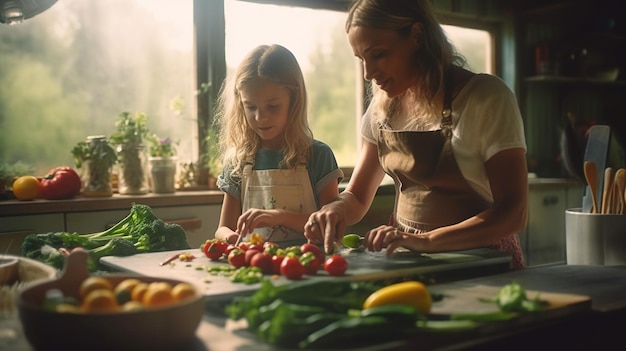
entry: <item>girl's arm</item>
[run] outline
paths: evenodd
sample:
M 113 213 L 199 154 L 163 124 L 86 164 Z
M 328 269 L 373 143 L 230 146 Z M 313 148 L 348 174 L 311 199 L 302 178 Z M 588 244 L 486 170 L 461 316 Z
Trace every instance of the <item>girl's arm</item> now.
M 221 210 L 220 221 L 217 229 L 215 233 L 215 238 L 225 240 L 232 244 L 234 244 L 237 240 L 239 235 L 235 231 L 237 227 L 237 221 L 241 213 L 241 203 L 238 199 L 227 193 L 225 193 Z

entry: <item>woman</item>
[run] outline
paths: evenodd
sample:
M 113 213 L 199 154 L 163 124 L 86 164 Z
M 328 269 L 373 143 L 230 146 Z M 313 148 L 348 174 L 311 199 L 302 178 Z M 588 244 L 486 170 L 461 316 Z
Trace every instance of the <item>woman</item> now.
M 527 223 L 527 173 L 523 124 L 515 96 L 499 78 L 485 74 L 474 74 L 463 67 L 464 61 L 454 50 L 436 19 L 429 0 L 356 0 L 351 6 L 346 23 L 347 36 L 354 53 L 362 62 L 365 78 L 373 82 L 372 100 L 362 120 L 362 149 L 349 184 L 336 200 L 311 215 L 305 227 L 305 235 L 313 242 L 323 242 L 328 253 L 342 237 L 346 226 L 356 223 L 365 215 L 386 172 L 395 180 L 396 202 L 390 224 L 371 229 L 365 236 L 364 246 L 369 250 L 379 251 L 386 247 L 388 254 L 400 247 L 419 252 L 438 252 L 490 246 L 512 255 L 512 268 L 521 268 L 526 266 L 517 234 Z

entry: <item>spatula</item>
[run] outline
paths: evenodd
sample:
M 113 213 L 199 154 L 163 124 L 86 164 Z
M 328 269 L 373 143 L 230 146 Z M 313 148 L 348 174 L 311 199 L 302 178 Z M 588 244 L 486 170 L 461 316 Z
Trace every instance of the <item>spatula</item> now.
M 604 171 L 604 178 L 602 195 L 601 204 L 602 202 L 601 211 L 602 214 L 608 214 L 612 211 L 611 207 L 612 199 L 614 176 L 613 167 L 607 167 Z
M 598 209 L 596 196 L 597 184 L 598 177 L 597 166 L 595 162 L 589 161 L 584 161 L 584 174 L 588 185 L 589 193 L 591 197 L 591 213 L 597 213 Z
M 619 214 L 624 214 L 626 211 L 625 206 L 626 208 L 626 169 L 621 168 L 616 171 L 615 178 L 616 194 L 613 195 L 618 198 L 620 206 L 619 209 Z

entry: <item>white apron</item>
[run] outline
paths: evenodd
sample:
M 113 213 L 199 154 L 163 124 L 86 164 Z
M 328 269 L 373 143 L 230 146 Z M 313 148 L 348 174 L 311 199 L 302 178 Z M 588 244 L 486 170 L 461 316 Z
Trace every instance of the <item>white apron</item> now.
M 299 165 L 293 170 L 278 169 L 264 170 L 253 170 L 253 164 L 248 163 L 244 167 L 242 175 L 241 197 L 242 201 L 242 213 L 252 208 L 265 209 L 282 209 L 300 213 L 311 213 L 317 210 L 316 203 L 308 173 L 305 165 Z M 266 240 L 271 237 L 271 241 L 282 247 L 286 247 L 303 244 L 307 241 L 302 231 L 294 231 L 282 226 L 255 228 L 252 233 L 258 233 Z M 242 240 L 249 241 L 250 233 Z

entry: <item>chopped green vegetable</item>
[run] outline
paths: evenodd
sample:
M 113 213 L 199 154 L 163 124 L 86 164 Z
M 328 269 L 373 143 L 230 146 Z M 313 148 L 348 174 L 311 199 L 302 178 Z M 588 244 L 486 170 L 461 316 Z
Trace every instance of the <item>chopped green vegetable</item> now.
M 517 282 L 513 282 L 502 287 L 496 296 L 488 299 L 482 299 L 486 302 L 495 302 L 501 311 L 506 312 L 525 312 L 538 311 L 543 309 L 545 304 L 544 302 L 540 300 L 539 294 L 532 300 L 528 298 L 525 289 Z
M 25 237 L 22 246 L 22 256 L 46 263 L 58 269 L 64 268 L 65 256 L 58 250 L 63 249 L 71 250 L 79 246 L 89 251 L 89 272 L 100 270 L 99 258 L 106 256 L 126 256 L 143 252 L 153 252 L 184 249 L 189 249 L 184 229 L 180 225 L 167 223 L 157 217 L 149 206 L 133 203 L 129 215 L 113 226 L 105 231 L 87 234 L 83 234 L 64 232 L 53 232 L 38 234 L 32 234 Z

